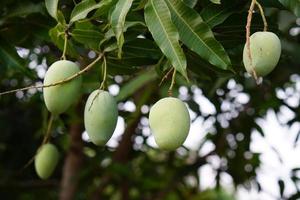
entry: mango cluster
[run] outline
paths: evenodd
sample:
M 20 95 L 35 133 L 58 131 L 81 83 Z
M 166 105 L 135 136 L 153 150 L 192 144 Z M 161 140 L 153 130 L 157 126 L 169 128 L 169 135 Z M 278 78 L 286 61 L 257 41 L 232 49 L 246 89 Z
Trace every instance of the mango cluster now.
M 190 118 L 188 110 L 184 103 L 179 99 L 172 97 L 168 97 L 160 100 L 151 108 L 149 115 L 150 128 L 153 132 L 155 140 L 160 148 L 166 150 L 174 150 L 182 145 L 188 134 L 190 126 Z M 117 103 L 113 96 L 106 91 L 98 89 L 92 92 L 87 99 L 84 111 L 84 125 L 90 139 L 95 145 L 104 146 L 111 137 L 116 127 L 118 118 L 118 110 Z M 57 116 L 64 112 L 77 100 L 80 95 L 82 80 L 80 76 L 69 81 L 53 86 L 44 88 L 44 100 L 47 108 L 53 116 Z M 59 159 L 59 153 L 57 149 L 53 144 L 47 143 L 39 149 L 35 159 L 35 168 L 39 177 L 46 180 L 54 171 Z M 56 62 L 51 65 L 46 73 L 44 81 L 44 85 L 50 85 L 65 80 L 70 77 L 75 75 L 80 72 L 80 68 L 76 63 L 66 60 L 62 60 Z
M 182 145 L 186 139 L 188 135 L 190 127 L 190 118 L 188 110 L 184 103 L 177 98 L 172 97 L 168 97 L 160 100 L 152 106 L 149 115 L 149 124 L 157 144 L 161 149 L 168 150 L 174 150 Z M 118 114 L 117 101 L 106 91 L 98 89 L 90 94 L 85 105 L 84 116 L 84 124 L 91 141 L 96 145 L 101 146 L 105 145 L 111 137 L 117 125 Z M 250 46 L 245 45 L 243 53 L 243 60 L 246 70 L 251 74 L 258 76 L 264 76 L 270 73 L 275 67 L 279 60 L 281 52 L 281 44 L 279 39 L 273 32 L 257 32 L 250 36 Z M 55 116 L 59 115 L 67 110 L 79 97 L 82 82 L 81 75 L 67 82 L 50 87 L 44 88 L 44 99 L 47 109 Z M 53 172 L 58 161 L 59 154 L 57 148 L 52 144 L 44 144 L 37 153 L 35 160 L 35 166 L 37 174 L 43 179 L 48 178 Z M 80 72 L 80 68 L 76 63 L 66 60 L 61 60 L 52 64 L 46 73 L 44 81 L 44 85 L 51 85 L 75 75 Z

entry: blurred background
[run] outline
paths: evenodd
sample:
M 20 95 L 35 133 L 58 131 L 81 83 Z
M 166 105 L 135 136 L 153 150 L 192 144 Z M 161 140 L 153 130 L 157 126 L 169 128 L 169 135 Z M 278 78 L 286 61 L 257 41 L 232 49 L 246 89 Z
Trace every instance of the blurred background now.
M 168 95 L 167 91 L 170 84 L 170 77 L 159 87 L 160 82 L 165 73 L 164 68 L 154 67 L 160 57 L 160 52 L 154 45 L 150 60 L 147 50 L 139 59 L 126 59 L 118 60 L 113 53 L 109 55 L 108 64 L 109 75 L 107 89 L 118 101 L 119 115 L 117 127 L 111 139 L 105 147 L 97 147 L 90 142 L 83 126 L 83 110 L 88 94 L 99 86 L 101 79 L 100 63 L 83 76 L 82 98 L 65 113 L 55 120 L 51 133 L 51 143 L 55 144 L 61 153 L 59 164 L 50 179 L 44 181 L 37 178 L 33 163 L 24 169 L 24 165 L 34 156 L 46 131 L 49 114 L 44 104 L 41 89 L 31 89 L 0 97 L 0 195 L 2 200 L 19 199 L 23 200 L 46 199 L 112 199 L 175 200 L 179 199 L 204 200 L 271 200 L 282 199 L 293 200 L 300 199 L 300 149 L 299 145 L 300 127 L 300 55 L 300 19 L 293 14 L 300 11 L 300 4 L 295 0 L 290 8 L 294 13 L 286 9 L 276 0 L 261 0 L 268 20 L 270 29 L 280 37 L 282 44 L 282 55 L 278 65 L 273 72 L 257 84 L 245 71 L 242 65 L 242 51 L 245 40 L 245 32 L 246 16 L 250 1 L 241 1 L 237 7 L 233 6 L 228 15 L 223 22 L 213 28 L 216 38 L 222 43 L 232 60 L 234 73 L 215 69 L 186 49 L 188 60 L 188 74 L 191 79 L 190 84 L 178 75 L 173 94 L 183 100 L 189 108 L 192 123 L 189 135 L 183 146 L 173 152 L 159 151 L 149 128 L 148 117 L 150 107 L 158 100 Z M 47 68 L 61 56 L 61 41 L 52 34 L 56 23 L 48 14 L 43 1 L 37 0 L 1 0 L 0 5 L 0 92 L 35 84 L 42 84 Z M 71 35 L 68 58 L 79 63 L 83 67 L 90 63 L 96 56 L 96 52 L 85 46 L 80 37 L 88 37 L 80 34 L 77 29 L 77 37 Z M 60 6 L 65 16 L 68 16 L 77 1 L 60 0 Z M 263 26 L 259 15 L 256 11 L 253 20 L 252 31 L 262 30 Z M 196 2 L 196 9 L 202 12 L 208 1 Z M 228 4 L 222 2 L 218 9 L 227 9 Z M 124 49 L 132 53 L 129 46 L 124 45 Z M 139 43 L 133 39 L 131 46 Z M 145 33 L 145 38 L 149 37 L 149 33 Z M 230 4 L 237 2 L 229 0 Z

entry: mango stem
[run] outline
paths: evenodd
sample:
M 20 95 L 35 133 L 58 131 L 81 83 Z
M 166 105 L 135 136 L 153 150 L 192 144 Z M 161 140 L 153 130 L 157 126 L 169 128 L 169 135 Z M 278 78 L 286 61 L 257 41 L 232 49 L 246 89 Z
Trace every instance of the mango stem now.
M 171 84 L 168 90 L 168 92 L 169 96 L 173 96 L 173 92 L 172 94 L 174 84 L 175 84 L 176 71 L 175 67 L 173 72 Z
M 30 160 L 28 160 L 26 164 L 23 166 L 19 172 L 20 173 L 24 170 L 32 163 L 33 163 L 34 160 L 36 155 L 42 146 L 48 142 L 50 137 L 51 129 L 53 122 L 55 116 L 52 114 L 51 113 L 50 119 L 49 119 L 47 128 L 46 133 L 41 144 L 37 150 L 34 156 L 32 156 Z
M 251 25 L 252 17 L 254 9 L 256 2 L 256 0 L 252 0 L 251 3 L 250 7 L 248 11 L 247 21 L 246 28 L 246 43 L 247 51 L 250 63 L 250 65 L 252 69 L 252 74 L 251 74 L 255 79 L 256 81 L 258 78 L 252 63 L 252 58 L 250 46 L 250 39 Z
M 263 32 L 267 31 L 268 27 L 268 25 L 264 12 L 263 8 L 259 2 L 257 1 L 256 0 L 256 4 L 259 9 L 260 13 L 261 16 L 263 21 L 264 27 L 263 31 L 265 31 Z
M 67 46 L 68 36 L 66 31 L 65 30 L 64 37 L 64 44 L 63 53 L 61 58 L 62 60 L 66 60 L 66 54 Z
M 100 90 L 104 89 L 107 77 L 107 65 L 106 58 L 107 57 L 103 56 L 103 61 L 102 65 L 103 77 L 100 87 Z
M 53 122 L 54 116 L 55 115 L 51 114 L 50 119 L 49 119 L 46 133 L 43 139 L 42 145 L 47 143 L 49 140 L 51 133 L 50 135 Z
M 171 68 L 164 76 L 161 80 L 159 84 L 160 87 L 161 85 L 164 81 L 164 80 L 168 78 L 169 74 L 172 72 L 173 68 Z

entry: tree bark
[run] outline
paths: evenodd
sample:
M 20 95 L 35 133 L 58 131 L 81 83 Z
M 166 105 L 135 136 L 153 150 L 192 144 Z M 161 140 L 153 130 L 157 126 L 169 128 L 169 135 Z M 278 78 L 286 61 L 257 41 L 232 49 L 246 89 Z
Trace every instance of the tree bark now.
M 116 162 L 124 164 L 129 161 L 129 156 L 132 149 L 132 146 L 133 142 L 131 138 L 133 136 L 138 125 L 141 114 L 140 110 L 138 110 L 135 118 L 134 119 L 127 127 L 117 148 L 113 156 L 113 161 Z M 91 200 L 97 200 L 101 199 L 101 194 L 109 182 L 111 178 L 111 174 L 107 174 L 107 175 L 103 177 L 101 186 L 100 184 L 97 189 L 92 196 Z M 128 200 L 129 198 L 129 185 L 124 178 L 124 183 L 122 183 L 121 187 L 120 187 L 122 195 L 122 200 Z
M 134 134 L 139 122 L 141 114 L 139 110 L 137 116 L 128 126 L 127 126 L 125 131 L 119 144 L 113 156 L 113 160 L 120 163 L 125 163 L 129 160 L 129 156 L 132 149 L 133 141 L 132 142 L 132 137 Z
M 76 122 L 76 123 L 70 125 L 70 148 L 67 154 L 64 165 L 63 170 L 63 175 L 61 183 L 61 185 L 60 200 L 73 200 L 75 195 L 78 183 L 78 180 L 76 176 L 77 176 L 82 164 L 83 156 L 82 150 L 83 148 L 83 142 L 81 137 L 83 130 L 83 126 L 81 122 Z

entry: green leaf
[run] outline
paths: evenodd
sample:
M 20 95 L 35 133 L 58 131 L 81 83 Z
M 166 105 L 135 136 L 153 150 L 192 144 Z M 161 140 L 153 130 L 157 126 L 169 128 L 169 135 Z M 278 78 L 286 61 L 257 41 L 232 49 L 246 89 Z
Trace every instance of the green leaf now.
M 88 48 L 95 50 L 99 50 L 99 45 L 104 36 L 103 35 L 101 32 L 95 30 L 89 29 L 82 29 L 76 28 L 72 30 L 71 35 L 74 40 L 85 45 Z
M 153 69 L 149 70 L 148 70 L 138 75 L 134 78 L 125 84 L 124 85 L 120 90 L 120 91 L 116 98 L 117 101 L 121 101 L 131 96 L 139 89 L 144 85 L 149 82 L 155 80 L 156 76 L 156 74 Z
M 226 6 L 222 6 L 213 4 L 209 4 L 211 5 L 205 7 L 201 12 L 200 14 L 203 19 L 211 28 L 224 22 L 230 15 L 234 13 L 234 9 L 232 9 L 236 7 L 236 4 L 227 4 Z
M 183 0 L 183 2 L 187 5 L 192 8 L 194 8 L 198 1 L 199 0 Z
M 172 66 L 179 72 L 187 79 L 186 66 L 186 58 L 184 53 L 179 43 L 179 36 L 178 32 L 171 19 L 171 15 L 169 10 L 165 2 L 160 0 L 149 0 L 145 8 L 145 20 L 148 27 L 155 41 L 165 55 L 171 62 Z
M 201 80 L 201 81 L 205 80 L 206 81 L 211 81 L 215 82 L 218 76 L 223 78 L 232 77 L 233 75 L 233 73 L 231 71 L 227 70 L 221 70 L 223 69 L 213 67 L 212 65 L 203 59 L 197 54 L 190 50 L 187 50 L 186 52 L 188 67 L 190 70 L 191 71 L 195 73 Z
M 133 0 L 121 0 L 123 1 L 118 1 L 112 13 L 111 18 L 111 24 L 117 40 L 118 48 L 118 56 L 120 59 L 121 55 L 122 48 L 124 41 L 124 37 L 123 33 L 124 31 L 125 19 L 129 10 L 131 7 Z
M 118 47 L 116 43 L 114 43 L 106 45 L 103 51 L 106 52 L 110 52 L 114 51 L 118 49 Z
M 109 56 L 107 60 L 108 69 L 108 73 L 111 75 L 125 74 L 129 74 L 131 75 L 136 72 L 141 70 L 141 68 L 147 66 L 156 64 L 157 62 L 156 60 L 148 59 L 150 58 L 134 57 L 126 57 L 125 59 L 125 55 L 124 55 L 121 60 L 116 57 L 111 57 Z
M 134 5 L 133 11 L 136 11 L 144 9 L 145 6 L 148 0 L 140 0 L 139 2 L 135 1 L 134 3 L 138 4 L 135 6 Z
M 45 0 L 45 2 L 46 8 L 48 12 L 50 15 L 51 16 L 55 19 L 57 20 L 57 15 L 58 5 L 58 1 L 60 0 Z
M 65 49 L 64 48 L 64 32 L 65 28 L 64 25 L 60 24 L 57 24 L 54 28 L 50 29 L 49 34 L 51 38 L 51 39 L 56 46 L 61 50 Z M 66 50 L 67 55 L 69 55 L 73 57 L 78 57 L 78 54 L 74 47 L 72 42 L 70 41 L 72 40 L 68 40 L 67 45 L 67 52 Z
M 212 3 L 217 4 L 221 4 L 221 0 L 210 0 Z
M 3 15 L 5 16 L 0 17 L 0 26 L 1 26 L 6 23 L 7 23 L 10 18 L 19 17 L 26 17 L 31 14 L 40 13 L 44 13 L 44 7 L 43 3 L 36 4 L 30 3 L 26 3 L 28 4 L 18 4 L 13 6 L 10 10 L 6 11 L 7 14 Z M 17 19 L 20 21 L 23 21 L 21 20 Z
M 66 25 L 67 24 L 64 16 L 62 12 L 63 11 L 58 10 L 57 13 L 57 22 L 63 25 Z
M 127 29 L 135 26 L 146 26 L 143 22 L 137 21 L 133 21 L 131 22 L 127 21 L 127 23 L 126 21 L 123 29 L 123 33 L 127 31 Z M 108 40 L 115 36 L 115 34 L 113 30 L 114 29 L 109 29 L 105 34 L 105 40 Z
M 158 62 L 150 58 L 144 57 L 139 57 L 127 55 L 125 56 L 127 57 L 123 56 L 122 59 L 118 59 L 117 57 L 109 56 L 108 55 L 109 61 L 109 62 L 113 62 L 118 63 L 123 67 L 132 68 L 143 67 L 156 64 Z
M 300 1 L 298 0 L 278 0 L 280 3 L 288 9 L 292 11 L 297 17 L 300 17 Z
M 114 5 L 117 1 L 118 0 L 101 0 L 98 4 L 99 6 L 96 12 L 94 13 L 93 18 L 96 18 L 100 16 L 106 15 L 108 12 Z
M 33 77 L 31 73 L 30 72 L 29 68 L 26 68 L 24 60 L 17 54 L 16 48 L 2 38 L 0 38 L 0 65 L 3 65 L 7 67 L 8 68 L 13 67 L 11 68 L 15 68 L 30 77 Z
M 274 7 L 280 9 L 284 9 L 285 7 L 277 0 L 262 0 L 264 1 L 260 2 L 263 7 Z
M 172 18 L 174 23 L 178 29 L 180 38 L 184 44 L 203 58 L 212 64 L 222 69 L 227 69 L 231 66 L 230 60 L 226 52 L 221 44 L 215 39 L 213 34 L 208 25 L 204 22 L 199 14 L 194 10 L 186 5 L 180 0 L 166 0 L 167 3 L 171 12 Z
M 44 9 L 44 5 L 42 3 L 36 4 L 32 3 L 28 3 L 24 5 L 24 4 L 15 5 L 13 9 L 8 12 L 8 14 L 7 14 L 1 18 L 1 20 L 13 17 L 26 17 L 28 15 L 35 13 L 43 13 Z
M 245 36 L 246 32 L 245 28 L 247 20 L 247 16 L 248 14 L 249 13 L 246 12 L 239 14 L 234 14 L 229 17 L 221 24 L 215 27 L 214 30 L 219 34 L 216 36 L 218 39 L 218 41 L 220 41 L 226 49 L 230 50 L 235 48 L 241 45 L 243 46 L 245 42 Z M 262 31 L 264 26 L 259 13 L 254 13 L 252 19 L 251 32 L 253 33 L 257 31 Z M 278 31 L 278 25 L 267 18 L 268 24 L 268 30 L 272 32 L 277 33 Z M 240 63 L 240 59 L 239 57 L 239 61 Z
M 130 56 L 141 57 L 145 57 L 153 59 L 158 59 L 162 56 L 161 51 L 160 51 L 152 40 L 145 39 L 139 38 L 135 38 L 137 39 L 125 43 L 123 48 L 124 50 L 124 56 Z
M 72 23 L 81 19 L 84 19 L 88 14 L 90 12 L 95 9 L 99 8 L 100 4 L 100 3 L 98 4 L 94 1 L 96 0 L 84 0 L 75 6 L 71 14 L 70 21 L 70 23 Z

